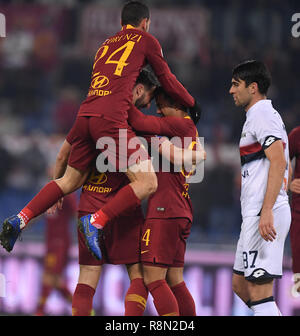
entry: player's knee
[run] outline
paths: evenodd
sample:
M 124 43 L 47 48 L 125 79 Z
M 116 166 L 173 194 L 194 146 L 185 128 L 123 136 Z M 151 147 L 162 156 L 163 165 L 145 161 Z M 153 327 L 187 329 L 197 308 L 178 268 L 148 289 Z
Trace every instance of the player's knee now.
M 81 283 L 86 284 L 94 288 L 96 288 L 101 272 L 101 266 L 87 265 L 80 265 L 80 272 L 79 276 L 78 283 Z
M 144 282 L 146 286 L 155 281 L 160 280 L 164 280 L 166 277 L 166 273 L 167 269 L 166 268 L 151 266 L 143 264 L 143 274 Z

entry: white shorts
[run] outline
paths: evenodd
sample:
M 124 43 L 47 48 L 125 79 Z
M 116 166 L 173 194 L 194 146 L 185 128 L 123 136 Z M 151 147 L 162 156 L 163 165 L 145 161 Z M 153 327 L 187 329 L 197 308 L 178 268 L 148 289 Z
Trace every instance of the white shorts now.
M 285 240 L 289 231 L 291 220 L 291 214 L 290 207 L 287 203 L 272 211 L 273 212 L 274 218 L 274 225 L 276 232 L 276 239 L 272 242 L 264 240 L 261 236 L 258 228 L 260 216 L 248 217 L 244 218 L 242 223 L 240 236 L 238 241 L 233 269 L 233 272 L 244 276 L 247 280 L 257 282 L 275 278 L 280 278 L 282 275 L 282 266 Z

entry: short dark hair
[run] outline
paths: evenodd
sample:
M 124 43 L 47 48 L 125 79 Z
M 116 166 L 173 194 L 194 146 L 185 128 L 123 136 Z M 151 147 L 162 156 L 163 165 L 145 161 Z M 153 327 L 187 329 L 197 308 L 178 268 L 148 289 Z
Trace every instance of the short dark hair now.
M 238 65 L 233 69 L 232 76 L 235 80 L 241 80 L 245 81 L 247 88 L 251 83 L 255 82 L 257 83 L 259 92 L 264 95 L 268 93 L 267 92 L 271 84 L 271 76 L 269 71 L 264 63 L 260 61 L 254 60 L 248 60 Z
M 160 86 L 158 87 L 157 87 L 154 93 L 155 99 L 159 98 L 157 97 L 162 97 L 168 104 L 168 106 L 175 108 L 177 108 L 185 112 L 189 111 L 188 110 L 185 106 L 181 104 L 170 96 L 163 88 L 164 87 Z
M 121 25 L 123 26 L 129 24 L 130 24 L 136 27 L 140 24 L 143 19 L 145 18 L 149 19 L 150 15 L 149 8 L 144 4 L 138 1 L 130 1 L 124 4 L 121 15 Z
M 150 89 L 154 87 L 158 87 L 160 84 L 158 80 L 153 72 L 147 68 L 143 68 L 140 73 L 136 81 L 136 84 L 142 84 L 148 89 Z

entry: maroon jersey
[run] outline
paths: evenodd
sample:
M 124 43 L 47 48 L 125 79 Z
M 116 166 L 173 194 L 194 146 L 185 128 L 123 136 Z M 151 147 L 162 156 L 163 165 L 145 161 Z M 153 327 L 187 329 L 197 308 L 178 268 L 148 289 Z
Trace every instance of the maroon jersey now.
M 296 161 L 294 173 L 294 178 L 300 178 L 300 126 L 295 128 L 290 132 L 288 136 L 289 142 L 289 153 L 290 157 L 291 161 L 294 157 Z M 300 213 L 300 194 L 296 193 L 292 193 L 292 210 Z
M 102 251 L 103 257 L 101 261 L 94 259 L 86 247 L 82 233 L 78 230 L 79 252 L 79 263 L 85 265 L 101 265 L 106 263 L 115 264 L 128 264 L 140 262 L 140 241 L 141 231 L 144 220 L 142 209 L 140 206 L 135 209 L 129 210 L 121 216 L 109 222 L 103 230 L 103 234 L 100 240 L 100 246 Z M 118 190 L 129 183 L 127 176 L 123 173 L 112 172 L 100 173 L 95 169 L 88 178 L 82 189 L 79 206 L 79 217 L 95 212 L 101 208 L 115 195 Z
M 195 100 L 180 83 L 171 72 L 163 56 L 160 44 L 152 35 L 146 32 L 136 29 L 132 25 L 123 26 L 122 30 L 115 35 L 109 38 L 101 45 L 96 54 L 93 67 L 91 82 L 87 97 L 82 103 L 77 116 L 97 116 L 102 115 L 106 118 L 115 121 L 123 121 L 127 119 L 127 112 L 132 104 L 132 90 L 140 71 L 148 62 L 152 67 L 159 81 L 167 93 L 179 102 L 188 107 L 193 106 Z
M 193 217 L 191 200 L 188 191 L 189 185 L 186 181 L 186 177 L 188 177 L 190 173 L 184 171 L 183 169 L 179 172 L 174 171 L 174 167 L 171 163 L 170 168 L 170 172 L 161 171 L 157 172 L 158 187 L 156 192 L 149 197 L 146 219 L 155 218 L 170 218 L 183 217 L 187 218 L 192 222 Z M 181 141 L 182 147 L 193 149 L 198 135 L 196 127 L 190 117 L 181 118 L 173 117 L 162 117 L 160 120 L 166 135 L 171 135 L 178 137 Z M 184 141 L 184 138 L 189 138 L 189 141 Z
M 71 220 L 76 218 L 77 205 L 76 194 L 71 194 L 64 197 L 63 206 L 61 210 L 57 210 L 54 214 L 50 215 L 46 214 L 46 237 L 47 245 L 55 244 L 55 240 L 62 240 L 69 243 L 70 235 L 70 231 L 69 224 Z
M 127 177 L 124 173 L 113 172 L 99 173 L 96 169 L 92 170 L 87 180 L 82 188 L 79 205 L 78 206 L 78 211 L 81 212 L 94 213 L 105 205 L 121 188 L 129 183 L 129 179 Z

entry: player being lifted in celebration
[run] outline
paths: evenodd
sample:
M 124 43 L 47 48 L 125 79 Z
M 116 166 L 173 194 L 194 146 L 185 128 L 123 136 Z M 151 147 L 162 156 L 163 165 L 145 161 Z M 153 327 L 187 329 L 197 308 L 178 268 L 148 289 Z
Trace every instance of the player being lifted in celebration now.
M 141 201 L 153 193 L 157 187 L 157 179 L 147 152 L 142 153 L 142 144 L 137 144 L 136 148 L 127 148 L 126 154 L 120 150 L 120 143 L 124 142 L 128 144 L 135 134 L 127 122 L 129 108 L 132 106 L 132 90 L 141 69 L 147 64 L 151 65 L 159 81 L 166 91 L 183 105 L 190 108 L 190 114 L 198 114 L 199 108 L 195 100 L 177 80 L 170 70 L 163 56 L 160 44 L 152 35 L 148 33 L 150 25 L 150 14 L 147 6 L 137 1 L 130 1 L 123 6 L 121 17 L 122 30 L 104 41 L 97 51 L 94 62 L 90 87 L 86 98 L 81 105 L 73 129 L 76 134 L 65 173 L 61 178 L 49 183 L 17 214 L 5 220 L 0 235 L 0 242 L 7 251 L 11 251 L 22 229 L 34 218 L 43 213 L 62 197 L 80 188 L 86 179 L 90 167 L 98 153 L 95 147 L 99 139 L 110 137 L 116 145 L 108 157 L 110 163 L 115 170 L 126 172 L 131 182 L 120 190 L 102 209 L 93 214 L 91 220 L 102 227 L 110 220 L 115 218 L 127 210 L 138 206 Z M 138 162 L 130 162 L 130 158 L 138 151 L 142 159 Z M 126 139 L 120 138 L 120 129 L 126 130 Z
M 243 220 L 234 263 L 232 284 L 233 290 L 253 311 L 255 316 L 276 316 L 281 315 L 273 296 L 273 287 L 274 279 L 282 277 L 282 266 L 285 240 L 289 231 L 291 215 L 287 192 L 289 160 L 288 138 L 286 133 L 284 124 L 279 114 L 273 107 L 271 101 L 266 98 L 267 92 L 271 82 L 271 77 L 266 67 L 262 62 L 251 60 L 236 66 L 233 70 L 231 87 L 229 92 L 233 97 L 236 106 L 242 107 L 246 113 L 246 119 L 242 131 L 240 143 L 241 169 L 241 208 Z

